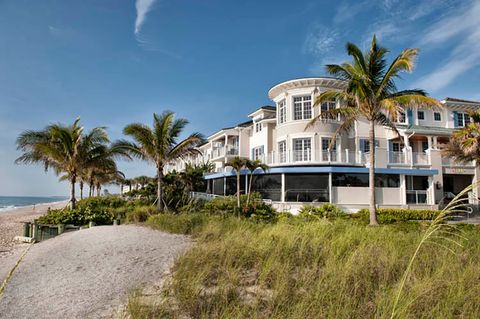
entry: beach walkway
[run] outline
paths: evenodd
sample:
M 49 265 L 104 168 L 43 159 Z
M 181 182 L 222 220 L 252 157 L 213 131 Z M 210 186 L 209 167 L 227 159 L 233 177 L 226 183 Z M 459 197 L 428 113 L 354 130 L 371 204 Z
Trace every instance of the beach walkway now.
M 162 233 L 145 227 L 129 225 L 123 226 L 102 226 L 84 230 L 70 232 L 34 245 L 29 251 L 11 278 L 0 301 L 0 318 L 111 318 L 121 304 L 126 301 L 128 293 L 144 284 L 151 285 L 161 284 L 163 275 L 172 265 L 174 257 L 189 246 L 189 239 L 185 236 Z M 4 274 L 9 270 L 3 269 L 12 266 L 11 262 L 0 263 L 0 274 Z

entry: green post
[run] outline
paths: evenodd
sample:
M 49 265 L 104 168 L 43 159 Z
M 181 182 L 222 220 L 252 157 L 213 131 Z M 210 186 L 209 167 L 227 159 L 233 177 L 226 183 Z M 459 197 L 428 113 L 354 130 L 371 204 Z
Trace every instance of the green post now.
M 32 225 L 32 234 L 31 232 L 32 238 L 36 241 L 38 241 L 38 226 L 35 221 Z
M 89 223 L 89 228 L 91 228 L 95 226 L 95 222 L 91 221 Z
M 58 229 L 58 235 L 62 234 L 65 230 L 65 225 L 63 224 L 59 224 L 57 225 Z
M 30 237 L 30 223 L 28 222 L 24 222 L 23 225 L 23 236 L 26 237 Z

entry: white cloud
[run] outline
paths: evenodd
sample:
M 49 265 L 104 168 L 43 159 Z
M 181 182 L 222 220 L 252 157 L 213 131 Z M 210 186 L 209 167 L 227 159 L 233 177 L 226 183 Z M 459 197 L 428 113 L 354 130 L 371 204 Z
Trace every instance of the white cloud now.
M 136 14 L 135 27 L 134 34 L 137 35 L 140 33 L 142 27 L 146 20 L 148 12 L 151 11 L 153 6 L 156 1 L 157 0 L 136 0 Z
M 441 61 L 442 65 L 435 71 L 417 81 L 416 86 L 428 89 L 426 90 L 436 91 L 445 87 L 451 83 L 457 78 L 464 73 L 475 67 L 480 65 L 480 19 L 477 18 L 480 14 L 480 2 L 476 1 L 472 1 L 469 5 L 462 8 L 453 14 L 442 19 L 430 27 L 426 34 L 420 41 L 420 43 L 446 46 L 446 42 L 450 40 L 455 36 L 459 36 L 462 40 L 456 44 L 449 57 L 445 61 Z
M 305 40 L 304 47 L 305 51 L 313 55 L 321 55 L 326 53 L 332 50 L 338 39 L 338 33 L 335 29 L 331 29 L 326 27 L 322 25 L 317 24 L 308 32 Z

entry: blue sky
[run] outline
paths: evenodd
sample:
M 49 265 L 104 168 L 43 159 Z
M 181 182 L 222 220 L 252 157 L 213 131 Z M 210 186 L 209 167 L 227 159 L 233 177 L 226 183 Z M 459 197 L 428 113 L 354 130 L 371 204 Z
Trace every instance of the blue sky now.
M 382 43 L 396 53 L 407 47 L 419 47 L 421 52 L 415 73 L 405 75 L 400 88 L 419 87 L 440 99 L 446 96 L 480 100 L 480 1 L 415 0 L 337 1 L 318 1 L 136 0 L 42 0 L 0 0 L 0 195 L 67 195 L 67 185 L 59 183 L 53 173 L 45 174 L 41 167 L 13 165 L 13 161 L 19 154 L 15 149 L 15 139 L 24 129 L 40 129 L 52 122 L 70 123 L 79 115 L 86 128 L 106 125 L 112 139 L 120 138 L 123 126 L 132 122 L 151 123 L 152 113 L 169 109 L 190 120 L 188 132 L 199 131 L 207 135 L 221 128 L 246 120 L 246 115 L 260 105 L 270 104 L 267 95 L 268 88 L 279 82 L 298 77 L 324 75 L 323 64 L 345 61 L 344 46 L 348 40 L 365 48 L 375 32 Z M 154 176 L 154 168 L 137 161 L 119 165 L 129 177 L 143 174 Z

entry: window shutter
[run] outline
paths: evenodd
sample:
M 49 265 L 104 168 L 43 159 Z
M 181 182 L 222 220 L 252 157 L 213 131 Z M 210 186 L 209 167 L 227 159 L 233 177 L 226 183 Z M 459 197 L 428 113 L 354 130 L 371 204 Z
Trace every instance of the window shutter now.
M 262 154 L 263 156 L 264 152 L 264 146 L 263 144 L 260 148 L 260 154 Z
M 251 151 L 251 158 L 253 161 L 254 157 L 254 148 L 252 148 Z
M 454 127 L 457 128 L 459 126 L 458 123 L 458 112 L 454 111 L 453 112 Z
M 414 121 L 413 120 L 413 113 L 412 109 L 408 109 L 407 112 L 408 123 L 409 125 L 413 125 Z
M 363 153 L 365 150 L 365 141 L 364 139 L 360 139 L 360 149 Z
M 393 156 L 393 144 L 392 140 L 389 140 L 388 143 L 388 147 L 389 161 L 392 162 Z

